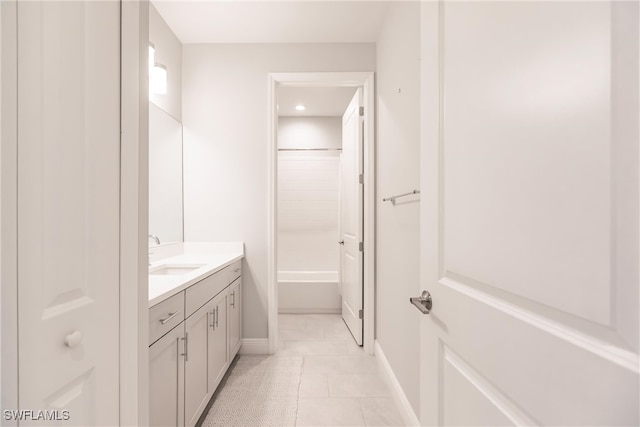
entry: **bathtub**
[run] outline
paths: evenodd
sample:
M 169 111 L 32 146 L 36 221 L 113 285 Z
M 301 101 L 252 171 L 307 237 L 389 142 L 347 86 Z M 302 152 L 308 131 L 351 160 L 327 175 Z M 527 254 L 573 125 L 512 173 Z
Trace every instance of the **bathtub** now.
M 315 313 L 321 314 L 341 312 L 341 300 L 338 275 L 338 271 L 278 271 L 278 313 L 298 314 Z

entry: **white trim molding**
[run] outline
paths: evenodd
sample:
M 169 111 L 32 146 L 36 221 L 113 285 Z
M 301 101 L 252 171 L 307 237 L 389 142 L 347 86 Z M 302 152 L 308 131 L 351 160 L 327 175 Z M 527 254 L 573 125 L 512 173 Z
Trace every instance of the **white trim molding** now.
M 392 391 L 394 399 L 401 412 L 401 415 L 405 424 L 409 426 L 419 426 L 420 422 L 400 384 L 384 354 L 384 353 L 377 340 L 375 342 L 375 356 L 381 372 L 382 372 Z
M 121 152 L 120 173 L 121 181 L 120 204 L 120 385 L 120 425 L 149 425 L 149 419 L 148 290 L 148 71 L 148 38 L 149 2 L 145 0 L 121 1 Z
M 263 355 L 270 354 L 269 339 L 265 338 L 245 338 L 241 340 L 241 346 L 238 354 L 245 355 Z
M 0 313 L 0 345 L 1 349 L 0 376 L 0 403 L 3 410 L 19 409 L 18 394 L 18 267 L 17 204 L 17 165 L 18 157 L 17 112 L 18 108 L 17 79 L 17 0 L 8 0 L 0 2 L 1 57 L 0 66 L 1 117 L 0 178 L 2 199 L 0 205 L 0 255 L 0 284 Z M 18 426 L 17 420 L 2 420 L 2 426 Z
M 280 307 L 278 312 L 281 314 L 341 314 L 341 308 L 284 308 Z
M 268 166 L 267 193 L 268 204 L 267 211 L 267 292 L 268 318 L 268 354 L 274 354 L 277 349 L 278 337 L 277 316 L 278 312 L 277 265 L 277 153 L 277 88 L 278 82 L 272 73 L 268 78 L 268 139 L 269 143 L 267 153 Z
M 268 207 L 267 241 L 268 271 L 267 285 L 268 311 L 268 331 L 269 353 L 274 354 L 277 348 L 278 297 L 277 292 L 277 107 L 277 87 L 282 86 L 325 87 L 362 87 L 364 97 L 364 118 L 365 122 L 363 162 L 364 188 L 364 227 L 363 310 L 364 314 L 363 331 L 364 351 L 372 356 L 375 351 L 374 343 L 375 313 L 375 137 L 375 78 L 373 72 L 323 72 L 321 73 L 271 73 L 268 77 L 268 179 L 267 183 Z

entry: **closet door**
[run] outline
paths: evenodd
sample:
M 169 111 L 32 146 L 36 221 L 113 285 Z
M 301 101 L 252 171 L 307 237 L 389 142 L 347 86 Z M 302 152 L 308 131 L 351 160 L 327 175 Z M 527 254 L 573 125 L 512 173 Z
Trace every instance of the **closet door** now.
M 17 5 L 18 154 L 17 173 L 18 304 L 19 410 L 57 410 L 65 425 L 119 425 L 119 351 L 120 121 L 120 74 L 121 4 L 116 1 L 19 1 Z

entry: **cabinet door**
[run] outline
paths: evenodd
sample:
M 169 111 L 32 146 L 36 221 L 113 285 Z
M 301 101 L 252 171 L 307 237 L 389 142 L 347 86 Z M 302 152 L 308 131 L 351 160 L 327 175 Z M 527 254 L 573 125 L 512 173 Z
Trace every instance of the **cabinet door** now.
M 228 317 L 229 325 L 228 329 L 229 333 L 228 360 L 231 361 L 238 351 L 240 346 L 241 338 L 241 278 L 237 278 L 230 287 L 228 301 Z
M 212 306 L 213 310 L 212 313 L 213 321 L 209 331 L 209 349 L 208 382 L 210 393 L 213 393 L 221 380 L 225 372 L 228 365 L 227 340 L 227 290 L 213 299 Z
M 184 408 L 183 404 L 184 382 L 184 341 L 184 324 L 180 324 L 162 338 L 149 347 L 149 418 L 151 426 L 184 426 Z
M 208 402 L 209 397 L 207 379 L 208 348 L 209 336 L 208 331 L 211 317 L 210 313 L 211 309 L 211 303 L 205 305 L 198 310 L 185 321 L 185 383 L 184 388 L 185 426 L 194 426 L 205 407 Z

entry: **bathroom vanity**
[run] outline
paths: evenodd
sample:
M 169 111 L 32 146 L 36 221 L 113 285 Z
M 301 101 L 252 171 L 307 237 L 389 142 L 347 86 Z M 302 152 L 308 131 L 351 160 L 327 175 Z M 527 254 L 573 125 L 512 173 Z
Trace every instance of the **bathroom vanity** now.
M 149 402 L 150 424 L 156 426 L 194 426 L 202 414 L 240 347 L 241 339 L 241 293 L 243 244 L 227 244 L 220 247 L 186 243 L 178 245 L 180 253 L 158 259 L 151 263 L 149 271 Z

